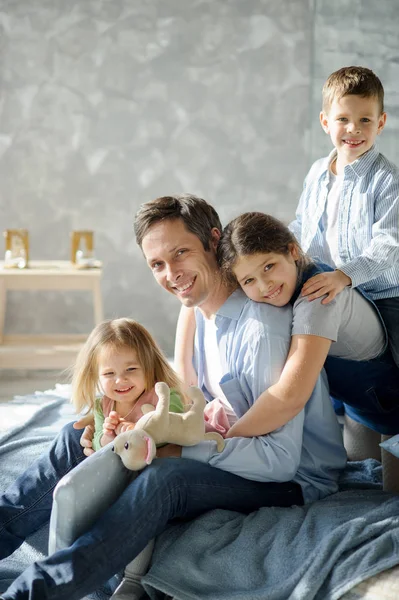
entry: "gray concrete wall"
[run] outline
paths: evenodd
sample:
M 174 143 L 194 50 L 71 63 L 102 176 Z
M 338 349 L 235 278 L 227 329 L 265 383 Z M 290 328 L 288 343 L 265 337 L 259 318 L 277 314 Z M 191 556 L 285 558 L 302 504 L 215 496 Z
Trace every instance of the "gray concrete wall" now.
M 69 231 L 84 228 L 95 229 L 96 256 L 104 262 L 103 292 L 106 317 L 132 316 L 149 328 L 167 352 L 171 354 L 178 303 L 157 287 L 133 239 L 132 218 L 140 204 L 159 195 L 184 191 L 200 194 L 214 204 L 225 222 L 244 210 L 257 209 L 270 212 L 288 221 L 293 215 L 304 177 L 313 159 L 330 151 L 330 144 L 318 125 L 321 85 L 331 71 L 348 64 L 361 64 L 375 69 L 386 86 L 388 121 L 380 146 L 393 161 L 399 162 L 399 47 L 397 31 L 399 4 L 396 0 L 311 1 L 307 0 L 149 0 L 143 3 L 126 0 L 80 0 L 71 3 L 60 0 L 0 0 L 0 228 L 28 227 L 30 234 L 32 259 L 69 259 Z M 83 332 L 92 329 L 91 303 L 84 293 L 13 293 L 7 311 L 7 332 Z

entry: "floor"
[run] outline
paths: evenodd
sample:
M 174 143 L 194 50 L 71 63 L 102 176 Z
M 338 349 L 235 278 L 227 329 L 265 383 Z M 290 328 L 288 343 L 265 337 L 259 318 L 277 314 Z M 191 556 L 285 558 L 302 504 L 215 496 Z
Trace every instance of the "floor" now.
M 33 393 L 36 391 L 43 391 L 54 388 L 56 383 L 67 383 L 67 376 L 60 375 L 59 371 L 8 371 L 0 371 L 0 402 L 6 402 L 10 400 L 16 395 L 24 395 Z

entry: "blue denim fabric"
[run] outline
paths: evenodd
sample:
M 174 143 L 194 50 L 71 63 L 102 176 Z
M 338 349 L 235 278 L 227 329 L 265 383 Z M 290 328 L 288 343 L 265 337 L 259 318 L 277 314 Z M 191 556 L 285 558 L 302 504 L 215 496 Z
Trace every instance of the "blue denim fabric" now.
M 384 321 L 388 334 L 390 348 L 394 361 L 399 368 L 399 297 L 394 298 L 388 298 L 375 301 L 375 303 Z
M 377 358 L 367 361 L 348 360 L 328 355 L 324 365 L 335 410 L 337 414 L 342 414 L 340 402 L 343 403 L 344 411 L 347 415 L 356 421 L 384 435 L 394 435 L 399 432 L 399 370 L 391 354 L 389 347 Z M 331 267 L 318 261 L 316 261 L 307 268 L 291 302 L 295 301 L 303 284 L 311 277 L 320 271 L 333 271 Z M 391 315 L 396 311 L 399 319 L 399 306 L 396 298 L 372 301 L 365 292 L 359 289 L 360 293 L 380 311 L 381 303 L 388 306 L 392 303 Z M 384 320 L 385 316 L 380 314 L 382 325 L 388 329 Z M 387 336 L 392 334 L 388 331 Z
M 21 545 L 28 536 L 36 531 L 49 521 L 52 507 L 54 489 L 61 478 L 85 458 L 79 442 L 82 431 L 73 429 L 72 424 L 68 424 L 61 431 L 48 450 L 0 496 L 0 560 L 10 555 Z
M 389 349 L 381 357 L 368 361 L 350 361 L 341 359 L 337 357 L 328 356 L 324 366 L 327 374 L 331 395 L 336 399 L 341 400 L 344 404 L 345 413 L 354 420 L 384 435 L 394 435 L 399 432 L 399 371 L 394 362 Z
M 263 506 L 280 506 L 303 505 L 301 486 L 295 483 L 264 483 L 247 480 L 235 475 L 190 459 L 155 459 L 125 490 L 119 498 L 106 512 L 90 531 L 78 538 L 72 546 L 32 565 L 17 579 L 3 595 L 5 600 L 78 600 L 98 587 L 132 560 L 146 545 L 153 538 L 162 532 L 170 520 L 177 518 L 192 519 L 204 512 L 216 508 L 220 508 L 247 513 L 254 511 Z

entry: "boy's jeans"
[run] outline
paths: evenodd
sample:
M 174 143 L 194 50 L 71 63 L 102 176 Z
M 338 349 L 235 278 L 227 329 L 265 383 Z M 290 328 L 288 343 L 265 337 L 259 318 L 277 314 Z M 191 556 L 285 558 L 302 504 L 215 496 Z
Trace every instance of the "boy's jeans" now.
M 399 430 L 399 370 L 396 366 L 390 351 L 386 350 L 380 357 L 367 361 L 352 361 L 328 355 L 325 365 L 331 396 L 344 403 L 345 411 L 352 419 L 382 434 L 389 435 L 395 435 Z
M 375 303 L 378 308 L 385 323 L 388 333 L 390 348 L 394 360 L 399 369 L 399 300 L 398 296 L 393 298 L 389 298 L 376 300 Z
M 69 548 L 60 551 L 28 568 L 10 587 L 3 595 L 4 600 L 78 600 L 94 590 L 133 559 L 150 540 L 162 532 L 170 520 L 178 517 L 191 519 L 208 510 L 219 508 L 249 513 L 263 506 L 287 506 L 304 504 L 300 485 L 293 483 L 266 483 L 251 481 L 196 461 L 185 459 L 157 459 L 134 480 L 89 532 L 83 535 Z M 0 523 L 8 519 L 7 532 L 2 530 L 0 534 L 2 556 L 18 547 L 24 538 L 46 522 L 50 518 L 52 491 L 61 476 L 83 458 L 79 443 L 81 432 L 72 430 L 71 426 L 67 426 L 53 445 L 49 454 L 38 461 L 34 467 L 21 477 L 7 494 L 7 502 L 2 498 L 0 506 Z M 14 501 L 28 507 L 14 507 Z

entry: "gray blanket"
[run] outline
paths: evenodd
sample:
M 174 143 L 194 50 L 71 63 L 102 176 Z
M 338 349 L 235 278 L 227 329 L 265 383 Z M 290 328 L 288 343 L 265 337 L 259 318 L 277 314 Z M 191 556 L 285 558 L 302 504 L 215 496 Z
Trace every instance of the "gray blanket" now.
M 147 591 L 152 600 L 161 600 L 166 592 L 179 600 L 306 600 L 335 600 L 361 581 L 399 562 L 399 497 L 381 492 L 381 467 L 376 461 L 369 460 L 358 463 L 350 463 L 341 480 L 340 493 L 307 507 L 262 509 L 248 516 L 233 512 L 218 510 L 212 511 L 190 523 L 172 524 L 157 541 L 153 564 L 145 579 Z M 52 395 L 39 398 L 45 405 L 27 419 L 22 417 L 20 424 L 0 438 L 0 490 L 4 490 L 13 479 L 44 451 L 51 440 L 63 425 L 74 418 L 72 408 L 65 399 Z M 0 563 L 0 593 L 4 591 L 15 577 L 31 562 L 43 556 L 46 551 L 48 530 L 44 527 L 10 557 Z M 38 396 L 21 399 L 21 406 L 38 403 Z M 95 598 L 105 599 L 105 592 L 100 590 Z
M 338 493 L 324 500 L 305 507 L 262 509 L 247 516 L 238 513 L 216 510 L 202 516 L 191 523 L 171 526 L 158 540 L 152 567 L 145 579 L 146 589 L 153 600 L 161 598 L 157 590 L 161 590 L 180 600 L 278 600 L 335 600 L 361 581 L 399 562 L 399 498 L 373 490 L 353 490 Z

